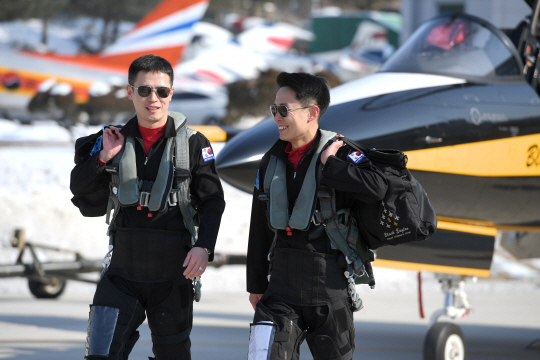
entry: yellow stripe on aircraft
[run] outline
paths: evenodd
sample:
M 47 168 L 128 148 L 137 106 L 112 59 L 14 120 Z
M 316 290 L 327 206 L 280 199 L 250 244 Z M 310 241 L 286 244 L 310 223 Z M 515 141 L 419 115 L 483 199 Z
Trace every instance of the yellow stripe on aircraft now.
M 488 277 L 490 273 L 490 270 L 482 269 L 466 268 L 446 266 L 429 264 L 415 263 L 395 261 L 392 260 L 376 259 L 373 263 L 374 266 L 401 270 L 414 271 L 426 271 L 444 273 L 456 274 L 470 276 Z
M 536 226 L 527 226 L 505 225 L 497 225 L 491 222 L 487 221 L 468 219 L 454 218 L 450 217 L 438 216 L 438 227 L 443 228 L 441 225 L 443 223 L 451 223 L 452 226 L 457 225 L 467 225 L 474 226 L 480 228 L 492 228 L 496 230 L 501 230 L 524 231 L 540 231 L 540 227 Z M 482 234 L 482 230 L 479 230 L 479 232 L 469 231 L 463 231 L 466 232 L 470 232 L 475 233 Z M 449 230 L 454 230 L 451 228 L 446 228 Z M 461 231 L 460 229 L 455 231 Z
M 407 166 L 410 169 L 414 170 L 447 173 L 474 176 L 499 177 L 540 176 L 540 134 L 530 135 L 494 140 L 421 150 L 410 151 L 406 152 L 409 160 Z
M 495 237 L 497 233 L 497 229 L 493 227 L 482 226 L 452 222 L 442 221 L 438 218 L 437 227 L 439 229 L 449 230 L 454 231 L 470 233 Z
M 225 142 L 227 139 L 227 132 L 222 129 L 218 126 L 203 125 L 199 126 L 189 126 L 189 129 L 190 128 L 197 131 L 201 133 L 211 142 Z

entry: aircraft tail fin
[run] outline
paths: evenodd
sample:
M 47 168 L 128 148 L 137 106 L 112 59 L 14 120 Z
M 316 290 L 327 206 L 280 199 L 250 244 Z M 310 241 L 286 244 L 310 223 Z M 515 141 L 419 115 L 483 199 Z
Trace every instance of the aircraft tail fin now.
M 209 4 L 209 0 L 163 0 L 158 6 L 137 23 L 134 28 L 122 36 L 102 53 L 98 54 L 71 56 L 64 56 L 53 54 L 43 54 L 31 53 L 34 55 L 65 62 L 76 63 L 84 66 L 115 70 L 119 70 L 125 72 L 133 60 L 140 56 L 147 54 L 153 54 L 166 58 L 173 66 L 178 63 L 182 56 L 184 50 L 191 40 L 193 25 L 202 18 Z
M 184 48 L 190 43 L 193 25 L 202 18 L 209 4 L 209 0 L 164 0 L 138 23 L 133 29 L 118 39 L 118 41 L 104 51 L 101 58 L 112 63 L 122 63 L 122 68 L 127 68 L 132 60 L 141 55 L 151 53 L 165 58 L 175 66 L 181 58 Z

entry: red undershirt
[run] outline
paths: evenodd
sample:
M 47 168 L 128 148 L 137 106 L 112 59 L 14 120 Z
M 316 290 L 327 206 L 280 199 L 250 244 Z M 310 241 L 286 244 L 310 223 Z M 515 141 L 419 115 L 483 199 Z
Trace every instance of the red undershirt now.
M 299 162 L 304 155 L 309 149 L 314 140 L 312 140 L 312 141 L 294 150 L 292 150 L 292 146 L 289 142 L 285 150 L 285 151 L 288 155 L 288 159 L 293 165 L 296 172 L 297 168 Z
M 158 128 L 147 128 L 143 127 L 139 124 L 138 123 L 139 131 L 140 131 L 143 142 L 146 155 L 147 157 L 148 155 L 151 147 L 164 133 L 165 129 L 165 125 L 162 126 Z

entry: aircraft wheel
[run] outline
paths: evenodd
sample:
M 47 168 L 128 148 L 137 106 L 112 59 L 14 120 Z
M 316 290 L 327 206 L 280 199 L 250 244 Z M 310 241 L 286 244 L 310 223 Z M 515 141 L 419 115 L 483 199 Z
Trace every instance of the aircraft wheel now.
M 455 324 L 447 322 L 436 322 L 430 329 L 426 335 L 424 343 L 424 347 L 423 360 L 464 360 L 465 356 L 465 345 L 463 339 L 463 334 L 460 328 Z
M 38 280 L 29 279 L 28 284 L 30 292 L 37 298 L 56 298 L 62 294 L 65 288 L 66 284 L 66 280 L 61 280 L 57 278 L 50 278 L 51 283 L 44 283 Z

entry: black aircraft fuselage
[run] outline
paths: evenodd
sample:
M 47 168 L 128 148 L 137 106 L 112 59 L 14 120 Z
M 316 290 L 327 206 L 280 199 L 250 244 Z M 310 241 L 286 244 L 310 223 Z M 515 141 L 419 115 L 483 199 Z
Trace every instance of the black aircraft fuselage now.
M 423 25 L 383 66 L 379 73 L 338 87 L 331 92 L 332 105 L 320 120 L 320 128 L 336 132 L 372 148 L 390 148 L 403 150 L 409 157 L 408 167 L 424 187 L 438 215 L 440 228 L 434 237 L 413 246 L 420 246 L 408 257 L 404 255 L 406 246 L 396 248 L 386 247 L 378 250 L 378 257 L 398 261 L 436 265 L 474 269 L 490 269 L 495 229 L 540 230 L 540 96 L 522 74 L 523 68 L 522 60 L 509 37 L 485 21 L 466 15 L 447 15 L 435 18 Z M 279 137 L 276 123 L 270 118 L 233 138 L 217 156 L 217 166 L 221 177 L 234 186 L 248 192 L 252 192 L 260 159 Z M 460 232 L 460 241 L 448 241 L 456 231 Z M 480 226 L 479 232 L 466 226 Z M 457 272 L 465 274 L 475 274 L 468 271 Z

